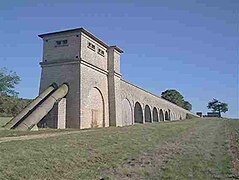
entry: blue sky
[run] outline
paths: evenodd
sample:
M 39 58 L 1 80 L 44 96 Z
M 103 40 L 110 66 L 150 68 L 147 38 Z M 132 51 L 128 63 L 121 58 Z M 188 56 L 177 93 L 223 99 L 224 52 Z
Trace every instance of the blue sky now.
M 40 68 L 39 63 L 42 57 L 42 40 L 36 36 L 42 33 L 72 28 L 83 27 L 110 45 L 117 45 L 124 50 L 121 60 L 121 70 L 123 78 L 158 95 L 166 89 L 177 89 L 193 106 L 193 112 L 200 111 L 207 113 L 207 102 L 213 98 L 229 103 L 229 110 L 224 116 L 235 118 L 239 116 L 238 93 L 238 67 L 238 16 L 239 0 L 189 0 L 127 1 L 77 1 L 69 0 L 61 1 L 45 0 L 37 1 L 18 0 L 20 1 L 0 1 L 0 67 L 5 67 L 16 72 L 23 79 L 17 87 L 20 97 L 33 98 L 38 94 L 40 75 Z

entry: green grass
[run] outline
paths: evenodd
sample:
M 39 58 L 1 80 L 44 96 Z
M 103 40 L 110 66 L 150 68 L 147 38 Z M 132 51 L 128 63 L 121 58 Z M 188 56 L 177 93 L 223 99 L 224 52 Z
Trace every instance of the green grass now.
M 0 117 L 0 128 L 1 130 L 3 125 L 5 125 L 9 120 L 10 122 L 11 117 Z
M 239 121 L 193 119 L 189 120 L 166 123 L 157 123 L 117 128 L 104 128 L 84 131 L 80 131 L 74 134 L 64 135 L 50 138 L 19 141 L 15 141 L 0 143 L 0 179 L 98 179 L 102 178 L 109 179 L 121 179 L 125 178 L 138 179 L 198 179 L 227 178 L 231 172 L 231 157 L 228 151 L 228 146 L 230 133 L 236 129 L 239 129 Z M 176 146 L 169 146 L 169 145 L 179 142 Z M 161 157 L 164 161 L 159 161 Z
M 230 126 L 235 123 L 221 120 L 215 121 L 210 121 L 209 119 L 208 124 L 198 127 L 197 131 L 197 135 L 191 138 L 190 143 L 183 145 L 184 151 L 182 154 L 178 155 L 172 160 L 167 164 L 165 165 L 165 169 L 161 172 L 160 177 L 163 179 L 218 179 L 224 179 L 230 176 L 231 162 L 232 160 L 229 151 L 228 152 L 230 135 L 234 128 Z M 239 129 L 239 122 L 235 124 Z
M 11 120 L 11 117 L 0 117 L 0 138 L 3 137 L 12 137 L 24 135 L 42 134 L 49 133 L 54 133 L 66 131 L 71 131 L 75 129 L 66 129 L 62 130 L 56 129 L 41 129 L 38 131 L 28 131 L 14 130 L 10 130 L 6 129 L 3 127 L 1 126 L 4 126 L 7 122 Z

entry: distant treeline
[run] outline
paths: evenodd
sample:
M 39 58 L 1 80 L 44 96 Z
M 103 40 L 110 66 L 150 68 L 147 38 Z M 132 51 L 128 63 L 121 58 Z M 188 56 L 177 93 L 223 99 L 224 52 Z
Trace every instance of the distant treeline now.
M 3 117 L 11 117 L 15 116 L 22 110 L 32 101 L 31 99 L 27 99 L 19 98 L 14 96 L 10 96 L 2 94 L 1 96 L 0 94 L 0 116 Z

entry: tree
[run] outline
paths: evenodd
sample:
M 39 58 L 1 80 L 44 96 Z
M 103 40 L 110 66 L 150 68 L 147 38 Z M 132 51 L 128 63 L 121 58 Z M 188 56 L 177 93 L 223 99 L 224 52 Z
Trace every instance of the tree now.
M 18 98 L 15 96 L 10 96 L 3 94 L 1 95 L 0 96 L 0 117 L 10 117 L 15 116 L 28 105 L 31 101 L 31 99 L 26 99 Z
M 221 117 L 221 112 L 222 112 L 224 113 L 228 111 L 228 104 L 223 102 L 218 101 L 220 100 L 214 99 L 213 100 L 209 102 L 207 107 L 209 108 L 207 109 L 212 109 L 213 112 L 217 112 L 219 113 L 219 117 Z
M 188 101 L 184 101 L 183 108 L 190 111 L 192 110 L 192 106 Z
M 183 100 L 184 102 L 183 97 L 177 90 L 167 90 L 163 92 L 162 91 L 161 97 L 181 107 L 183 106 Z
M 16 115 L 30 103 L 31 101 L 30 99 L 26 99 L 18 98 L 17 95 L 18 93 L 14 90 L 16 83 L 17 85 L 20 81 L 20 78 L 15 72 L 9 71 L 5 68 L 1 68 L 3 69 L 0 69 L 0 116 L 11 116 L 11 117 Z
M 18 92 L 17 93 L 14 89 L 16 84 L 17 85 L 20 81 L 20 78 L 15 72 L 9 71 L 8 72 L 7 68 L 4 68 L 0 69 L 0 95 L 10 95 L 17 96 Z
M 171 90 L 167 90 L 163 92 L 162 91 L 161 97 L 181 107 L 185 109 L 190 111 L 192 109 L 192 105 L 187 101 L 184 100 L 184 98 L 181 93 L 176 90 L 172 89 Z

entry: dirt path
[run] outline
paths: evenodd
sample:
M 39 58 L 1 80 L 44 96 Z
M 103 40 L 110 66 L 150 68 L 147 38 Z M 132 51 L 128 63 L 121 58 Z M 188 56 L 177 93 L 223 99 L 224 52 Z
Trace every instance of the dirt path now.
M 66 132 L 61 132 L 53 133 L 39 134 L 27 135 L 12 137 L 4 137 L 0 138 L 0 143 L 8 142 L 13 141 L 21 141 L 25 140 L 38 139 L 47 138 L 59 136 L 73 134 L 83 132 L 87 132 L 85 131 L 70 131 Z

